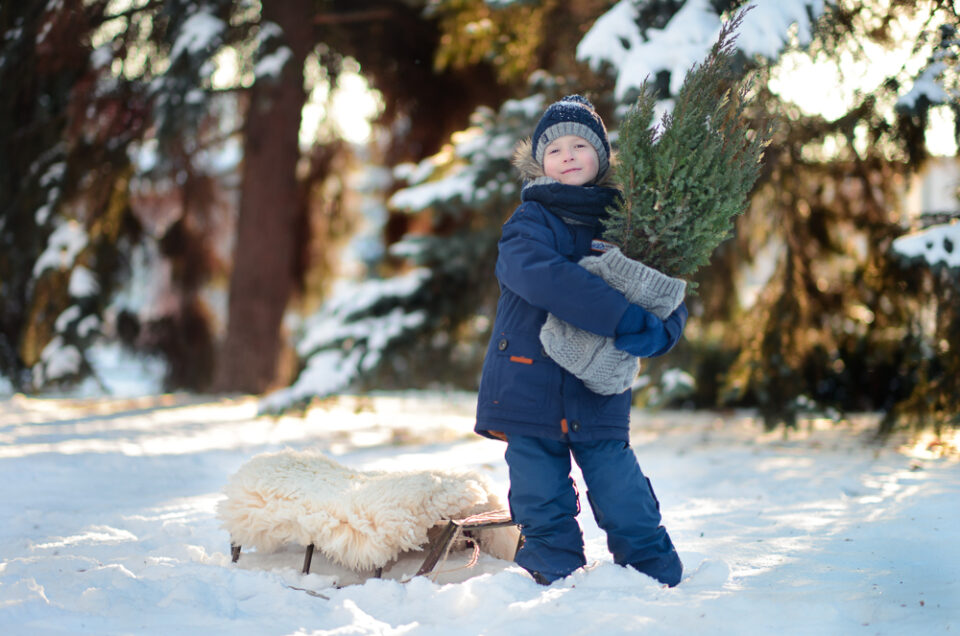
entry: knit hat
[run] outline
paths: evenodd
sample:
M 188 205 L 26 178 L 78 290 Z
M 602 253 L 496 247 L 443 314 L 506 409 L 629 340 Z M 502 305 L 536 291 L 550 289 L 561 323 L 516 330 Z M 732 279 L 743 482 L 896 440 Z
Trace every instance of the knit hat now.
M 584 138 L 594 147 L 599 158 L 597 181 L 603 176 L 609 167 L 610 147 L 605 126 L 589 100 L 581 95 L 569 95 L 550 105 L 543 114 L 535 129 L 532 139 L 532 150 L 534 158 L 542 166 L 546 148 L 553 140 L 566 135 L 574 135 Z

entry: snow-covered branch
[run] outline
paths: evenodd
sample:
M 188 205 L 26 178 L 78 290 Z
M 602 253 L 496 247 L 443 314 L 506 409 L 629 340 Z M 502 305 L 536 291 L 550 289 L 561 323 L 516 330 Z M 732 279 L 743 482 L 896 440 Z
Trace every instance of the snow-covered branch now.
M 622 0 L 597 20 L 578 45 L 576 58 L 589 64 L 597 72 L 609 64 L 616 77 L 615 93 L 618 100 L 624 100 L 632 89 L 638 89 L 644 80 L 666 70 L 670 75 L 670 93 L 677 93 L 687 70 L 706 56 L 719 33 L 722 19 L 709 0 L 688 0 L 663 28 L 651 28 L 642 33 L 637 23 L 638 11 L 636 4 L 630 0 Z M 755 0 L 744 18 L 736 46 L 748 56 L 759 56 L 775 60 L 790 40 L 793 27 L 800 45 L 810 42 L 814 22 L 825 10 L 825 0 Z

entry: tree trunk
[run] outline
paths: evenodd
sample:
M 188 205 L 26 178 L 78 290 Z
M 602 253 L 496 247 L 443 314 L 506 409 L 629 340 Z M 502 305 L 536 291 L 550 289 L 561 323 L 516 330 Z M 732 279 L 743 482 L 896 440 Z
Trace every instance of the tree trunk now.
M 227 333 L 219 357 L 215 386 L 218 390 L 262 393 L 276 381 L 278 362 L 282 350 L 281 323 L 293 287 L 295 252 L 295 223 L 303 203 L 296 180 L 296 165 L 299 158 L 298 135 L 306 96 L 303 87 L 303 62 L 313 44 L 310 0 L 287 0 L 263 3 L 262 18 L 282 27 L 286 46 L 293 50 L 279 77 L 258 77 L 251 90 L 251 99 L 245 122 L 245 141 L 240 205 L 229 294 Z

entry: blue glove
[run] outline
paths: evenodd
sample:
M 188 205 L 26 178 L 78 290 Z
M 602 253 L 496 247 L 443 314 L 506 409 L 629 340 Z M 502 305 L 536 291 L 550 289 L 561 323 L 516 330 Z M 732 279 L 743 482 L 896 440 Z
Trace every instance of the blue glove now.
M 635 304 L 629 304 L 615 329 L 615 335 L 618 336 L 629 334 L 634 334 L 645 330 L 647 322 L 652 314 L 647 310 Z
M 663 321 L 648 311 L 636 305 L 630 305 L 618 324 L 614 344 L 618 349 L 642 358 L 654 355 L 666 348 L 670 342 L 669 335 L 665 329 Z

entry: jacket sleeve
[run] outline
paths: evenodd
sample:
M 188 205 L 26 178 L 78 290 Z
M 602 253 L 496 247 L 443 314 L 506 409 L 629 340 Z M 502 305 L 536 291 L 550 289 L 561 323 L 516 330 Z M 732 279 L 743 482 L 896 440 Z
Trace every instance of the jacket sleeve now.
M 540 308 L 577 327 L 604 336 L 613 337 L 617 325 L 629 305 L 625 297 L 599 277 L 591 273 L 559 252 L 553 230 L 537 217 L 539 213 L 522 205 L 504 226 L 496 269 L 497 276 L 501 283 L 533 306 Z
M 676 344 L 682 335 L 688 316 L 688 309 L 683 301 L 678 308 L 669 316 L 663 322 L 668 338 L 668 342 L 666 346 L 653 354 L 649 357 L 655 357 L 663 355 L 670 351 Z

